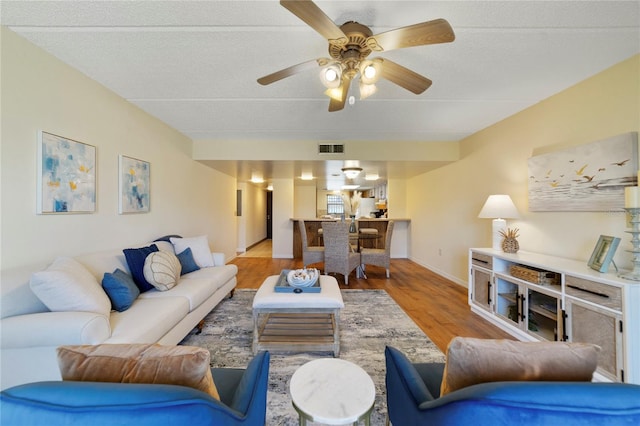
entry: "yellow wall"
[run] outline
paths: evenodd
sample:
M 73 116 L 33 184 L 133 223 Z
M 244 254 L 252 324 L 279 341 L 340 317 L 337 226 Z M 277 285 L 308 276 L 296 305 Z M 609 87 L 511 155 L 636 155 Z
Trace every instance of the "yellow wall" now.
M 619 236 L 623 240 L 615 258 L 619 266 L 630 267 L 630 256 L 624 249 L 630 247 L 630 237 L 625 233 L 626 225 L 624 212 L 528 212 L 527 159 L 541 151 L 593 142 L 623 133 L 640 131 L 640 54 L 609 69 L 461 141 L 461 159 L 452 164 L 409 180 L 407 187 L 408 216 L 412 218 L 411 259 L 466 286 L 468 247 L 491 247 L 491 220 L 476 218 L 488 195 L 503 193 L 511 196 L 520 212 L 521 219 L 508 221 L 508 226 L 520 228 L 520 249 L 587 261 L 600 234 Z
M 1 221 L 2 270 L 32 264 L 46 264 L 59 255 L 72 255 L 145 242 L 166 234 L 190 236 L 206 234 L 213 249 L 224 252 L 229 258 L 235 255 L 236 240 L 235 225 L 235 179 L 202 165 L 191 158 L 191 140 L 132 105 L 89 78 L 3 27 L 0 34 L 1 52 Z M 37 138 L 39 129 L 97 146 L 97 210 L 94 214 L 36 215 L 36 160 Z M 151 162 L 151 213 L 118 215 L 118 157 L 120 153 Z

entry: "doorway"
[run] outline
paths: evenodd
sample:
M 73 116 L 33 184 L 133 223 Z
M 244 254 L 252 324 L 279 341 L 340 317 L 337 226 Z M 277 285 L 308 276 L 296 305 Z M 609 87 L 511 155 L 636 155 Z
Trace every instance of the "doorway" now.
M 272 239 L 272 204 L 273 196 L 272 191 L 267 191 L 266 196 L 266 238 L 270 240 Z

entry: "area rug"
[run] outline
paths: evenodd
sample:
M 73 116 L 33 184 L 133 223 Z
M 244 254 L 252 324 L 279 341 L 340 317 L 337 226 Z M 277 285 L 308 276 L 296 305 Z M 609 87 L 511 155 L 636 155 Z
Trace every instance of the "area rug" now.
M 386 416 L 385 372 L 384 349 L 387 344 L 402 350 L 414 362 L 444 362 L 444 355 L 440 351 L 384 290 L 342 290 L 345 307 L 341 313 L 341 345 L 340 358 L 361 366 L 373 379 L 376 389 L 376 398 L 371 425 L 384 425 Z M 193 332 L 180 343 L 210 349 L 213 367 L 245 367 L 252 357 L 252 302 L 256 290 L 237 289 L 233 298 L 223 300 L 205 319 L 205 324 L 201 335 Z M 333 356 L 329 352 L 272 354 L 271 358 L 267 402 L 267 426 L 298 426 L 298 417 L 291 403 L 289 392 L 289 380 L 296 369 L 305 363 L 318 358 Z

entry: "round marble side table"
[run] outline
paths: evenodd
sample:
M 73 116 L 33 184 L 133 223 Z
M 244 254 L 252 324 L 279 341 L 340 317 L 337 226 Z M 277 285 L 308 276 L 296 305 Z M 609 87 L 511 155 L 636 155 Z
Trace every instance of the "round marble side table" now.
M 306 425 L 307 420 L 332 425 L 358 424 L 363 419 L 366 425 L 370 425 L 370 419 L 375 400 L 375 387 L 372 379 L 362 368 L 355 364 L 344 360 L 333 358 L 313 360 L 303 365 L 295 371 L 290 382 L 290 392 L 293 405 L 299 415 L 299 425 Z

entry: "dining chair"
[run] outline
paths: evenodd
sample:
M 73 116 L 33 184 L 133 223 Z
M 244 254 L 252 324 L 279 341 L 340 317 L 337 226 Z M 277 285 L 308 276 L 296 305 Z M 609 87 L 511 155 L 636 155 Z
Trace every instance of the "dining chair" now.
M 349 222 L 322 222 L 324 245 L 324 273 L 327 274 L 331 272 L 339 273 L 344 275 L 346 285 L 348 285 L 348 278 L 350 273 L 360 265 L 360 253 L 353 251 L 349 242 Z
M 386 277 L 390 278 L 390 253 L 392 233 L 393 233 L 394 221 L 390 220 L 387 225 L 387 228 L 385 236 L 385 245 L 384 249 L 372 248 L 362 248 L 360 251 L 362 264 L 367 265 L 373 265 L 386 268 Z
M 298 221 L 302 244 L 303 266 L 305 268 L 311 264 L 317 263 L 324 262 L 325 258 L 325 248 L 320 246 L 309 246 L 305 223 L 302 219 Z

